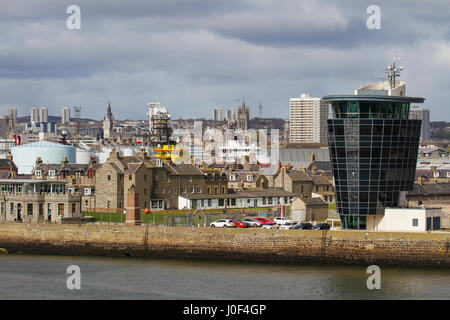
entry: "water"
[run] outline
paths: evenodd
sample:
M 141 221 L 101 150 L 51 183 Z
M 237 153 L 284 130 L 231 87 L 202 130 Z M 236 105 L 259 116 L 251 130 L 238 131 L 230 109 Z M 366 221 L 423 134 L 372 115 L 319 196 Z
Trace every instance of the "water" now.
M 287 299 L 450 299 L 450 270 L 426 269 L 381 268 L 381 290 L 368 290 L 366 286 L 368 275 L 364 267 L 271 265 L 242 263 L 140 259 L 18 255 L 0 255 L 0 298 L 5 299 L 187 299 Z M 66 270 L 69 265 L 78 265 L 81 270 L 81 290 L 68 290 L 66 286 L 67 277 Z

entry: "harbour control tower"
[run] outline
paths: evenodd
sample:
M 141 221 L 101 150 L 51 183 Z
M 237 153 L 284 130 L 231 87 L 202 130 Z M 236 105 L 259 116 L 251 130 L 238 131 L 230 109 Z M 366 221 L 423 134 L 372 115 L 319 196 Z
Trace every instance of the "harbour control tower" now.
M 331 104 L 332 112 L 332 118 L 327 120 L 328 128 L 328 142 L 333 173 L 335 181 L 336 203 L 336 210 L 340 217 L 342 229 L 368 229 L 375 230 L 377 222 L 384 215 L 387 208 L 399 208 L 407 206 L 407 192 L 413 189 L 421 128 L 421 120 L 409 120 L 410 103 L 424 103 L 424 97 L 406 97 L 406 82 L 397 80 L 402 69 L 396 66 L 395 62 L 386 69 L 387 81 L 374 83 L 356 90 L 353 95 L 328 95 L 322 99 Z

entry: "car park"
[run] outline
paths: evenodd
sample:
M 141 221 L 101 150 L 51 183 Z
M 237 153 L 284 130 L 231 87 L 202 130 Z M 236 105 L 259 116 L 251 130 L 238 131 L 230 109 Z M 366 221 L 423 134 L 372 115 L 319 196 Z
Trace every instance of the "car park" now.
M 228 227 L 230 228 L 235 227 L 235 222 L 231 219 L 220 219 L 216 221 L 211 223 L 210 226 L 211 227 L 224 227 L 222 228 Z
M 295 225 L 294 229 L 299 230 L 311 230 L 313 227 L 314 226 L 310 223 L 306 222 L 302 222 Z
M 316 230 L 330 230 L 330 225 L 327 223 L 318 223 L 311 229 Z
M 264 224 L 263 223 L 253 218 L 245 218 L 241 220 L 244 221 L 242 222 L 248 223 L 250 227 L 260 227 Z

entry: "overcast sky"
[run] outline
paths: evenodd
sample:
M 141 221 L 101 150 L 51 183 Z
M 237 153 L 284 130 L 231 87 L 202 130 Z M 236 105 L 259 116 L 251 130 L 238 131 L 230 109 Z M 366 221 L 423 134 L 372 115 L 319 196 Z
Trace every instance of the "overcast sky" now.
M 289 97 L 295 97 L 304 92 L 317 96 L 351 92 L 363 84 L 378 81 L 391 61 L 394 48 L 404 69 L 401 79 L 407 81 L 407 95 L 426 97 L 424 106 L 430 108 L 432 120 L 450 120 L 448 96 L 450 89 L 450 1 L 391 0 L 387 1 L 343 0 L 338 1 L 266 0 L 112 0 L 104 1 L 82 0 L 16 0 L 0 2 L 0 113 L 7 113 L 8 107 L 17 106 L 19 116 L 28 115 L 33 106 L 47 106 L 51 115 L 60 115 L 62 106 L 82 106 L 82 117 L 100 119 L 104 117 L 109 99 L 116 119 L 146 119 L 147 101 L 159 101 L 167 106 L 175 119 L 182 117 L 210 117 L 214 108 L 235 108 L 243 96 L 251 108 L 251 116 L 258 116 L 257 105 L 261 102 L 265 117 L 289 117 Z M 381 10 L 381 30 L 369 30 L 366 26 L 367 6 L 377 4 Z M 81 9 L 81 30 L 66 29 L 67 7 L 76 3 Z

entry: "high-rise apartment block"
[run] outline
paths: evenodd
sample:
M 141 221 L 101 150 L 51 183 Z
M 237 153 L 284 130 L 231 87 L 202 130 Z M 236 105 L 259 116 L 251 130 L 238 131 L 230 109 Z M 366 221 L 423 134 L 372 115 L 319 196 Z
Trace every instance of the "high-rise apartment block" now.
M 39 109 L 39 122 L 44 122 L 44 123 L 48 122 L 48 109 L 44 107 L 43 107 Z
M 431 140 L 430 133 L 430 110 L 428 109 L 415 106 L 411 106 L 410 109 L 410 113 L 409 118 L 411 119 L 422 120 L 421 131 L 420 139 L 423 141 L 429 141 Z
M 290 142 L 321 143 L 326 142 L 327 136 L 326 125 L 329 112 L 328 113 L 329 107 L 321 98 L 316 98 L 309 94 L 301 94 L 300 98 L 290 98 L 290 126 L 289 130 L 290 138 Z
M 68 107 L 64 107 L 62 110 L 61 119 L 61 123 L 64 124 L 69 123 L 70 121 L 70 108 Z
M 39 119 L 39 109 L 37 107 L 33 107 L 31 110 L 30 117 L 30 122 L 35 123 L 40 122 Z

